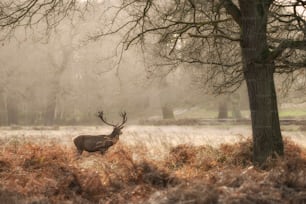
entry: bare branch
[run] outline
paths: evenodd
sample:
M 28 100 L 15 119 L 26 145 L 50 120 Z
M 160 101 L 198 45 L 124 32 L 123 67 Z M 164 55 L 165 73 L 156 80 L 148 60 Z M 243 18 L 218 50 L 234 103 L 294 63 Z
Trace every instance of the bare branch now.
M 242 23 L 241 20 L 241 14 L 239 8 L 231 1 L 233 0 L 220 0 L 220 6 L 223 6 L 226 10 L 228 14 L 232 16 L 236 23 L 237 23 L 240 27 Z
M 235 38 L 228 35 L 218 34 L 201 35 L 194 34 L 189 34 L 190 37 L 197 38 L 221 38 L 226 39 L 232 41 L 236 41 L 240 42 L 242 40 L 239 38 Z
M 306 41 L 304 40 L 301 41 L 297 40 L 293 40 L 287 39 L 282 41 L 281 42 L 277 48 L 272 51 L 269 57 L 270 60 L 274 60 L 280 56 L 286 49 L 295 49 L 302 50 L 306 51 Z

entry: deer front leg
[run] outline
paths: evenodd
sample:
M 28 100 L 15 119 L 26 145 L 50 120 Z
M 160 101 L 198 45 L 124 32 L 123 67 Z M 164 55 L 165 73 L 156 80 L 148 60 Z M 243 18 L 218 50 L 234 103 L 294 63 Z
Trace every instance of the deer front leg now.
M 111 140 L 104 140 L 106 141 L 99 142 L 96 144 L 96 148 L 99 152 L 100 151 L 101 154 L 104 154 L 108 149 L 110 147 L 113 145 L 113 141 Z
M 99 149 L 99 150 L 101 154 L 102 155 L 108 150 L 104 148 L 103 148 Z
M 77 149 L 77 152 L 76 150 L 74 160 L 79 160 L 81 157 L 83 150 L 81 149 Z

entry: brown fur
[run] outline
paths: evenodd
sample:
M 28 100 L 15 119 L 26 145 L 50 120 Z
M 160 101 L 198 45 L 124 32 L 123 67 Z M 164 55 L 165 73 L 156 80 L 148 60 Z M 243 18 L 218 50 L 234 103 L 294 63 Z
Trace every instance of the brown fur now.
M 92 152 L 100 151 L 102 155 L 104 153 L 109 149 L 107 148 L 109 148 L 118 142 L 119 138 L 119 137 L 122 133 L 123 125 L 127 120 L 126 113 L 122 113 L 121 116 L 123 119 L 122 123 L 119 125 L 114 125 L 107 122 L 105 120 L 103 117 L 103 112 L 99 112 L 98 116 L 102 121 L 108 125 L 113 126 L 114 128 L 111 134 L 107 135 L 81 135 L 76 137 L 73 141 L 76 147 L 79 154 L 82 155 L 83 151 Z

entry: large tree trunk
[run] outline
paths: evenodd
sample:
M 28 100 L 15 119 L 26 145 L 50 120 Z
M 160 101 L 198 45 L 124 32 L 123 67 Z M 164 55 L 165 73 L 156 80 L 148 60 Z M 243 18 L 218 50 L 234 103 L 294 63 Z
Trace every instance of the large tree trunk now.
M 262 164 L 267 158 L 275 153 L 279 155 L 283 155 L 283 145 L 278 114 L 277 102 L 275 90 L 273 77 L 273 73 L 269 67 L 257 67 L 254 72 L 246 74 L 246 78 L 250 104 L 252 123 L 253 139 L 254 143 L 253 147 L 254 157 L 254 162 L 257 164 Z
M 243 60 L 243 68 L 245 77 L 247 84 L 252 121 L 253 139 L 254 162 L 257 166 L 263 164 L 269 156 L 273 156 L 274 154 L 283 155 L 283 144 L 279 121 L 277 103 L 273 75 L 275 67 L 274 62 L 269 57 L 269 51 L 266 34 L 267 32 L 267 15 L 269 11 L 269 5 L 268 1 L 262 0 L 253 1 L 245 0 L 239 0 L 241 15 L 241 45 Z

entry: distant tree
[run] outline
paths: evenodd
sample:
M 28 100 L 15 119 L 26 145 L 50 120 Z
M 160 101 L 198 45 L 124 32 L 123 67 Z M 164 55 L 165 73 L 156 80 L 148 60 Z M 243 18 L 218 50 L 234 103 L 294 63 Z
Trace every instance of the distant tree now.
M 58 109 L 57 105 L 59 100 L 58 97 L 60 93 L 60 85 L 62 74 L 63 76 L 64 71 L 68 69 L 69 64 L 72 60 L 73 55 L 74 51 L 72 43 L 73 35 L 69 35 L 68 39 L 65 40 L 65 44 L 62 42 L 59 43 L 59 48 L 57 52 L 56 52 L 51 53 L 50 49 L 48 54 L 49 61 L 53 71 L 52 74 L 51 87 L 50 85 L 51 90 L 48 98 L 44 116 L 45 120 L 45 124 L 50 125 L 54 124 L 56 122 L 57 116 L 56 110 Z M 57 41 L 61 41 L 63 39 L 57 39 Z
M 236 119 L 241 119 L 242 117 L 240 109 L 241 97 L 239 93 L 236 92 L 230 95 L 230 100 L 232 108 L 232 117 Z
M 229 97 L 230 96 L 226 95 L 224 96 L 220 98 L 219 97 L 218 108 L 218 119 L 227 119 L 228 117 L 228 110 L 229 100 L 228 102 Z
M 168 96 L 172 93 L 169 90 L 169 85 L 165 77 L 163 77 L 160 81 L 159 87 L 160 89 L 160 101 L 162 113 L 163 119 L 174 119 L 174 114 L 172 105 L 169 98 L 171 98 Z
M 3 56 L 1 56 L 1 63 L 2 65 L 0 69 L 1 74 L 0 89 L 0 125 L 17 125 L 19 122 L 18 118 L 19 114 L 20 99 L 23 95 L 22 91 L 18 90 L 18 82 L 20 74 L 20 69 L 18 69 L 19 63 L 16 57 L 9 56 L 10 53 L 17 52 L 17 56 L 19 54 L 15 49 L 11 49 L 3 46 L 4 50 L 2 52 Z M 12 61 L 12 63 L 9 62 Z
M 2 80 L 0 82 L 0 125 L 7 125 L 7 108 L 6 91 L 6 85 L 7 81 L 6 71 L 2 66 L 0 70 L 0 71 L 2 78 Z

